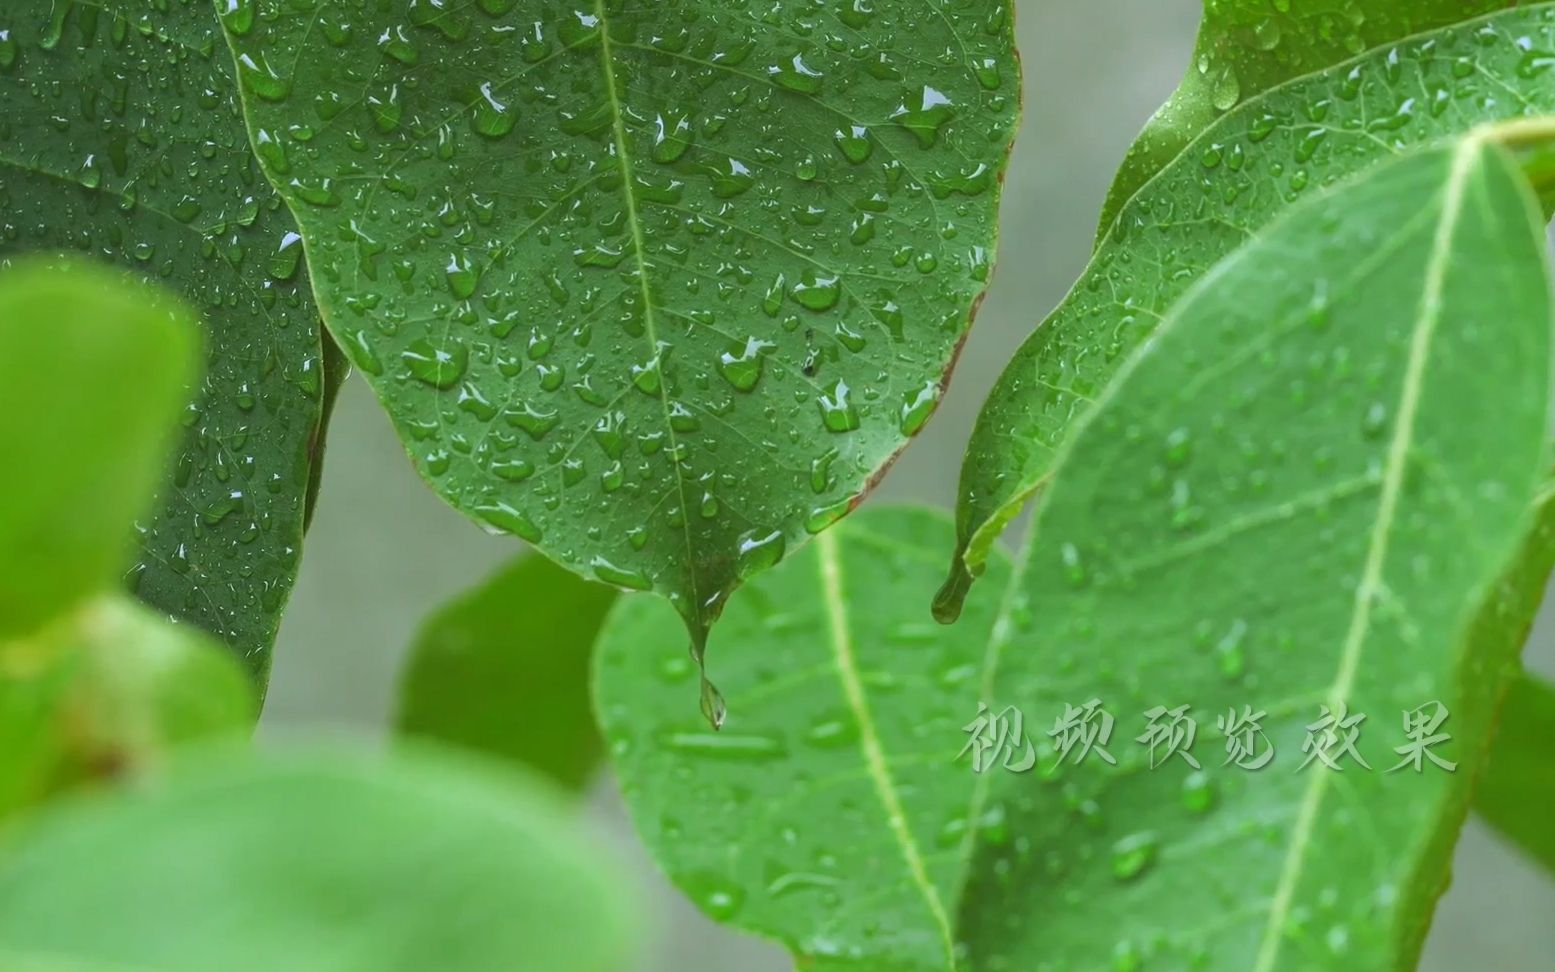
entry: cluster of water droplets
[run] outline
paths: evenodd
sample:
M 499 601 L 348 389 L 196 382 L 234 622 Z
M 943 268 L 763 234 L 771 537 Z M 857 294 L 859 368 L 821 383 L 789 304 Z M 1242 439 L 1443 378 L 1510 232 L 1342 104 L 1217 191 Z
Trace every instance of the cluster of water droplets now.
M 1516 11 L 1373 51 L 1349 64 L 1289 83 L 1251 103 L 1233 109 L 1200 136 L 1125 205 L 1071 294 L 1040 328 L 1044 339 L 1023 346 L 990 396 L 980 428 L 969 447 L 970 477 L 981 486 L 972 498 L 980 518 L 990 518 L 1047 467 L 1072 424 L 1177 301 L 1209 269 L 1293 203 L 1410 147 L 1487 123 L 1555 111 L 1555 89 L 1537 82 L 1555 62 L 1555 18 L 1547 7 Z M 953 585 L 947 585 L 947 601 L 959 601 Z M 1011 441 L 1031 444 L 1012 451 Z
M 944 374 L 989 272 L 996 187 L 1012 126 L 1017 83 L 1004 4 L 950 4 L 934 18 L 952 31 L 907 31 L 921 4 L 734 4 L 695 10 L 571 2 L 458 4 L 417 0 L 396 13 L 260 0 L 229 0 L 222 19 L 234 44 L 260 159 L 297 206 L 333 330 L 390 408 L 425 473 L 458 505 L 619 587 L 669 591 L 687 618 L 705 627 L 734 583 L 779 559 L 787 543 L 832 523 L 937 405 Z

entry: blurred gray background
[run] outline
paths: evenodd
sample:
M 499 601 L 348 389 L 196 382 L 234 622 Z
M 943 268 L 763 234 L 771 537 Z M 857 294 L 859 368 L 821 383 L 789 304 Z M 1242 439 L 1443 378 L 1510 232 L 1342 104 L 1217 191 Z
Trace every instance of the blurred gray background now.
M 1106 187 L 1133 135 L 1173 87 L 1188 63 L 1200 0 L 1023 0 L 1019 6 L 1019 36 L 1025 69 L 1026 115 L 1005 190 L 999 271 L 963 354 L 954 382 L 935 419 L 888 476 L 876 498 L 952 505 L 961 452 L 979 405 L 1006 359 L 1035 323 L 1060 299 L 1084 266 Z M 264 726 L 269 736 L 301 731 L 381 737 L 408 640 L 425 614 L 522 550 L 516 540 L 491 537 L 441 503 L 414 474 L 385 418 L 358 376 L 344 390 L 332 427 L 321 500 L 295 595 L 281 631 Z M 1422 968 L 1428 972 L 1548 970 L 1555 961 L 1555 885 L 1472 821 L 1458 846 L 1453 887 L 1439 910 Z M 642 955 L 639 972 L 780 972 L 793 964 L 778 947 L 735 934 L 702 918 L 659 874 L 637 845 L 608 781 L 601 783 L 594 808 L 616 838 L 623 861 L 637 873 L 660 937 Z M 1530 668 L 1555 675 L 1555 619 L 1547 607 L 1526 654 Z

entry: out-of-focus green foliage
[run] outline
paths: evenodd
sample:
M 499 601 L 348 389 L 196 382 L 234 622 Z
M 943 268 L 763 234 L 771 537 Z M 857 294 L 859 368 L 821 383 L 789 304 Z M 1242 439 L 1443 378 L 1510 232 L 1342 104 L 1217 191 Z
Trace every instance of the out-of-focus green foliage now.
M 491 972 L 497 968 L 551 972 L 618 972 L 637 926 L 626 887 L 613 871 L 603 850 L 576 830 L 573 807 L 543 782 L 449 752 L 403 751 L 386 760 L 339 752 L 280 755 L 220 749 L 185 761 L 148 785 L 60 807 L 11 832 L 0 846 L 0 953 L 38 954 L 165 972 Z
M 155 489 L 163 483 L 179 411 L 186 405 L 198 375 L 199 338 L 196 319 L 186 306 L 148 285 L 135 285 L 108 270 L 81 263 L 31 261 L 0 271 L 0 446 L 6 472 L 0 479 L 0 636 L 24 636 L 109 584 L 127 565 L 134 537 L 133 520 L 150 506 Z
M 128 588 L 146 603 L 216 635 L 263 680 L 279 618 L 297 571 L 308 483 L 318 464 L 322 400 L 321 331 L 295 225 L 253 158 L 237 97 L 236 67 L 223 49 L 214 0 L 6 0 L 0 7 L 0 264 L 30 253 L 80 252 L 167 287 L 199 311 L 204 341 L 204 371 L 187 396 L 172 462 L 157 452 L 159 499 L 132 511 L 139 519 L 134 557 L 114 555 L 112 569 L 128 569 Z M 38 411 L 66 400 L 68 385 L 31 404 Z M 134 362 L 123 361 L 119 382 L 136 380 Z
M 204 633 L 190 626 L 171 624 L 144 606 L 113 592 L 87 603 L 27 638 L 0 642 L 0 817 L 78 784 L 113 779 L 157 769 L 178 744 L 218 735 L 246 733 L 253 725 L 257 707 L 252 683 L 232 657 Z
M 583 790 L 597 768 L 601 747 L 590 704 L 588 678 L 593 641 L 616 594 L 611 588 L 585 580 L 537 554 L 528 554 L 503 568 L 485 583 L 448 604 L 427 619 L 416 640 L 402 680 L 397 724 L 400 731 L 501 757 L 534 768 L 572 790 Z
M 177 625 L 111 591 L 130 553 L 134 517 L 150 506 L 154 489 L 163 479 L 177 417 L 198 374 L 198 329 L 189 310 L 160 289 L 89 264 L 32 262 L 0 272 L 0 452 L 10 464 L 0 482 L 0 817 L 76 783 L 145 769 L 157 763 L 172 745 L 193 738 L 248 729 L 255 715 L 253 686 L 200 630 Z

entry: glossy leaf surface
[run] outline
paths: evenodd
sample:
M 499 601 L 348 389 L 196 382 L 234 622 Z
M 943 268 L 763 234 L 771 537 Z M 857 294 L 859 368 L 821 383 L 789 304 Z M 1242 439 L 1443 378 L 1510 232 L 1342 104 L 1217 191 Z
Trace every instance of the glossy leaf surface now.
M 500 570 L 490 580 L 430 615 L 419 632 L 402 680 L 397 725 L 399 731 L 504 758 L 530 767 L 574 791 L 583 789 L 593 777 L 602 752 L 590 704 L 588 683 L 593 642 L 616 595 L 610 588 L 586 581 L 537 554 L 528 554 Z
M 1555 686 L 1530 674 L 1514 681 L 1503 705 L 1488 766 L 1475 791 L 1475 808 L 1479 815 L 1502 835 L 1555 874 L 1555 823 L 1550 820 L 1550 808 L 1555 805 L 1555 756 L 1550 751 L 1551 740 L 1555 740 Z
M 30 261 L 0 272 L 0 449 L 8 472 L 0 478 L 0 638 L 25 635 L 109 585 L 130 556 L 133 520 L 146 509 L 162 480 L 179 413 L 187 402 L 198 373 L 199 333 L 191 311 L 164 292 L 87 263 Z
M 0 952 L 37 953 L 168 972 L 353 972 L 370 969 L 386 972 L 486 972 L 501 968 L 575 972 L 612 972 L 622 966 L 634 921 L 602 855 L 573 826 L 565 806 L 547 786 L 485 765 L 417 751 L 385 761 L 345 754 L 267 755 L 227 752 L 183 765 L 157 785 L 63 808 L 9 834 L 0 862 Z
M 1555 504 L 1545 503 L 1535 526 L 1526 513 L 1547 465 L 1549 287 L 1530 197 L 1500 149 L 1476 140 L 1408 158 L 1303 208 L 1227 262 L 1185 304 L 1094 415 L 1059 471 L 1026 569 L 1013 576 L 995 559 L 1001 616 L 972 601 L 964 624 L 935 632 L 902 607 L 903 592 L 930 583 L 922 548 L 945 533 L 928 514 L 868 510 L 748 588 L 719 632 L 744 648 L 717 654 L 714 676 L 731 687 L 731 722 L 722 736 L 708 733 L 673 702 L 692 673 L 670 653 L 676 628 L 667 610 L 622 603 L 600 642 L 597 700 L 634 821 L 662 866 L 716 919 L 783 940 L 813 969 L 862 963 L 888 969 L 1228 968 L 1403 967 L 1419 945 L 1488 739 L 1490 720 L 1555 554 Z M 1336 695 L 1370 718 L 1360 745 L 1376 772 L 1299 770 L 1303 730 Z M 1064 707 L 1099 697 L 1117 718 L 1116 764 L 1055 769 L 1054 726 Z M 1148 707 L 1189 703 L 1201 725 L 1197 755 L 1205 768 L 1147 767 L 1138 735 Z M 1231 705 L 1258 704 L 1280 760 L 1260 773 L 1224 767 L 1213 716 Z M 1384 772 L 1401 760 L 1402 713 L 1436 699 L 1449 707 L 1452 742 L 1438 753 L 1463 769 Z M 976 716 L 1021 713 L 1010 750 L 981 778 L 956 757 Z M 852 646 L 872 738 L 840 699 L 837 644 Z M 917 848 L 928 883 L 917 883 L 902 848 Z
M 224 17 L 260 159 L 299 217 L 326 323 L 385 403 L 423 475 L 461 511 L 531 541 L 571 568 L 616 586 L 668 594 L 699 643 L 730 589 L 845 513 L 932 411 L 991 267 L 999 180 L 1015 125 L 1019 81 L 1006 0 L 888 0 L 858 5 L 590 2 L 302 5 L 274 0 L 238 0 Z
M 320 420 L 320 337 L 292 223 L 254 162 L 239 115 L 233 73 L 209 2 L 8 0 L 0 35 L 0 262 L 25 251 L 85 251 L 169 285 L 194 307 L 206 325 L 206 375 L 198 400 L 183 417 L 183 441 L 157 509 L 144 520 L 131 586 L 145 601 L 220 636 L 259 673 L 266 669 L 279 611 L 295 575 L 312 441 Z
M 251 731 L 257 712 L 254 686 L 237 662 L 211 638 L 192 626 L 173 625 L 155 611 L 116 593 L 100 597 L 23 639 L 0 639 L 0 817 L 66 789 L 88 783 L 131 778 L 163 767 L 174 747 L 218 736 L 241 736 Z
M 1072 292 L 1021 347 L 990 394 L 977 423 L 962 468 L 958 514 L 958 549 L 935 612 L 944 619 L 953 617 L 990 543 L 1052 471 L 1054 457 L 1081 416 L 1176 300 L 1205 272 L 1293 202 L 1408 147 L 1492 121 L 1555 111 L 1555 90 L 1533 52 L 1555 50 L 1555 7 L 1547 3 L 1528 6 L 1374 52 L 1333 69 L 1277 87 L 1227 114 L 1130 199 Z
M 924 613 L 921 601 L 937 581 L 938 547 L 951 533 L 949 521 L 934 511 L 870 506 L 747 587 L 732 604 L 716 632 L 712 674 L 729 696 L 730 716 L 723 732 L 713 733 L 685 703 L 696 679 L 673 611 L 653 599 L 623 598 L 612 614 L 598 645 L 596 697 L 607 742 L 638 832 L 673 880 L 713 919 L 784 942 L 806 969 L 944 970 L 950 967 L 955 903 L 967 866 L 966 817 L 978 779 L 965 761 L 953 765 L 986 687 L 982 679 L 994 614 L 973 605 L 961 625 L 943 629 Z M 998 584 L 1009 572 L 1001 557 L 989 569 Z
M 1529 512 L 1549 463 L 1551 308 L 1544 239 L 1533 197 L 1507 154 L 1484 134 L 1401 159 L 1292 211 L 1204 277 L 1102 398 L 1063 457 L 1039 512 L 1012 643 L 996 682 L 998 697 L 1044 715 L 1097 698 L 1117 717 L 1116 767 L 1070 761 L 1041 779 L 1011 776 L 993 795 L 1001 826 L 980 838 L 974 879 L 960 914 L 978 969 L 1098 968 L 1114 962 L 1250 972 L 1338 967 L 1411 968 L 1449 870 L 1451 850 L 1525 626 L 1515 622 L 1492 640 L 1482 611 L 1533 527 Z M 1197 770 L 1177 757 L 1152 770 L 1134 738 L 1148 728 L 1147 709 L 1187 705 L 1198 722 Z M 1272 744 L 1275 760 L 1257 771 L 1222 763 L 1229 750 L 1213 719 L 1248 705 L 1261 712 L 1255 745 Z M 1355 750 L 1370 770 L 1318 736 L 1324 712 L 1356 722 Z M 1405 719 L 1441 713 L 1441 732 L 1411 765 Z M 1339 770 L 1313 759 L 1322 745 Z
M 1285 0 L 1207 0 L 1190 66 L 1177 90 L 1149 121 L 1125 158 L 1104 206 L 1098 237 L 1102 240 L 1123 203 L 1227 110 L 1288 80 L 1332 67 L 1368 50 L 1403 40 L 1410 35 L 1450 26 L 1483 14 L 1518 5 L 1516 0 L 1306 0 L 1293 4 Z

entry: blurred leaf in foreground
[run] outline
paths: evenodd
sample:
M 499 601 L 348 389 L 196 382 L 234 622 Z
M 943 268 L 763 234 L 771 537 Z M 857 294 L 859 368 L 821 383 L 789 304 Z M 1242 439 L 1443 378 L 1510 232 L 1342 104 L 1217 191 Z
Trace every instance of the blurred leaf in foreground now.
M 199 334 L 195 315 L 165 292 L 87 263 L 61 260 L 53 263 L 28 262 L 0 271 L 0 451 L 7 473 L 0 477 L 0 637 L 25 635 L 112 582 L 130 560 L 135 518 L 146 511 L 163 480 L 180 413 L 198 376 Z
M 384 760 L 351 753 L 253 754 L 220 749 L 180 764 L 164 778 L 138 790 L 63 806 L 12 833 L 0 852 L 0 952 L 35 953 L 170 972 L 491 972 L 497 968 L 551 972 L 615 972 L 625 963 L 636 924 L 623 887 L 600 848 L 574 828 L 571 807 L 546 784 L 460 755 L 413 749 Z
M 0 817 L 74 785 L 143 773 L 161 766 L 174 746 L 217 735 L 248 733 L 257 714 L 254 687 L 235 659 L 200 629 L 168 622 L 151 609 L 117 593 L 106 593 L 27 638 L 0 642 Z

